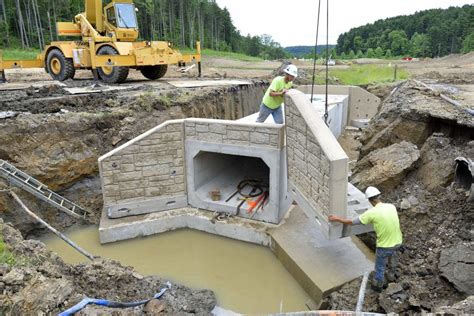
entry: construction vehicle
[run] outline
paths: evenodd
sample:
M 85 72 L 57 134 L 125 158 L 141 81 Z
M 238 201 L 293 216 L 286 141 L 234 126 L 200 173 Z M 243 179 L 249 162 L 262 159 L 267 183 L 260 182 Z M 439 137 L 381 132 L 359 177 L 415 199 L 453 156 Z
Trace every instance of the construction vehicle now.
M 76 69 L 91 69 L 95 80 L 99 79 L 108 83 L 120 83 L 125 81 L 131 68 L 139 70 L 147 78 L 153 80 L 161 78 L 165 75 L 170 64 L 177 64 L 182 67 L 188 62 L 197 62 L 200 76 L 201 68 L 200 42 L 196 43 L 196 54 L 183 55 L 173 48 L 171 43 L 166 41 L 137 41 L 139 33 L 136 15 L 137 10 L 132 0 L 113 0 L 104 7 L 102 0 L 85 0 L 85 12 L 76 15 L 73 22 L 57 22 L 57 31 L 59 36 L 80 37 L 78 41 L 56 41 L 45 47 L 44 51 L 34 60 L 3 60 L 0 51 L 0 80 L 5 81 L 4 69 L 21 68 L 44 68 L 54 80 L 62 81 L 74 78 Z

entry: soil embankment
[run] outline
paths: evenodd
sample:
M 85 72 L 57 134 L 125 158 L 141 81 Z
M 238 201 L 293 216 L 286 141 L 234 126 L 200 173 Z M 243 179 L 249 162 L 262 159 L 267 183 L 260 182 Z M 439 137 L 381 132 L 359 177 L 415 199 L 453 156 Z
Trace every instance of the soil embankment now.
M 373 184 L 381 189 L 383 201 L 395 204 L 399 212 L 401 226 L 404 236 L 405 251 L 400 255 L 399 278 L 379 294 L 368 288 L 363 310 L 375 312 L 412 313 L 443 311 L 474 313 L 474 306 L 472 297 L 474 286 L 473 271 L 474 245 L 472 239 L 472 225 L 474 218 L 474 204 L 467 201 L 469 191 L 453 183 L 456 157 L 474 158 L 474 117 L 466 112 L 463 107 L 457 107 L 440 98 L 439 93 L 434 93 L 416 81 L 407 81 L 400 84 L 395 91 L 383 101 L 380 111 L 359 139 L 361 143 L 360 156 L 353 170 L 351 182 L 362 189 Z M 346 285 L 327 299 L 328 309 L 351 310 L 356 304 L 361 280 L 358 279 Z M 360 236 L 371 248 L 375 248 L 374 233 Z M 464 303 L 452 308 L 444 308 L 466 299 Z

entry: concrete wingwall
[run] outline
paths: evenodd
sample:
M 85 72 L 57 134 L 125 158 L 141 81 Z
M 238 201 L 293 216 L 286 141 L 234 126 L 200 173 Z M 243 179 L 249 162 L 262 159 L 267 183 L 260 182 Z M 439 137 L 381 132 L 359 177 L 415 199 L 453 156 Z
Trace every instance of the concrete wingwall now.
M 370 119 L 376 115 L 381 102 L 380 98 L 361 88 L 356 86 L 344 86 L 328 85 L 328 94 L 337 95 L 337 94 L 344 95 L 349 95 L 349 107 L 347 121 L 350 126 L 352 120 L 359 119 Z M 312 85 L 304 85 L 302 86 L 298 86 L 298 90 L 306 94 L 310 94 L 312 89 Z M 314 94 L 325 94 L 325 85 L 314 85 Z
M 330 214 L 345 216 L 347 212 L 348 158 L 344 151 L 322 119 L 316 114 L 313 106 L 309 101 L 306 95 L 299 91 L 289 91 L 285 98 L 285 115 L 286 125 L 289 190 L 293 197 L 307 214 L 309 218 L 315 220 L 321 227 L 327 238 L 333 239 L 342 237 L 342 225 L 331 225 L 326 218 Z
M 130 213 L 134 215 L 148 212 L 151 206 L 170 209 L 187 206 L 184 153 L 184 120 L 172 120 L 164 123 L 152 129 L 99 158 L 99 166 L 104 203 L 104 207 L 108 208 L 108 217 L 121 217 Z

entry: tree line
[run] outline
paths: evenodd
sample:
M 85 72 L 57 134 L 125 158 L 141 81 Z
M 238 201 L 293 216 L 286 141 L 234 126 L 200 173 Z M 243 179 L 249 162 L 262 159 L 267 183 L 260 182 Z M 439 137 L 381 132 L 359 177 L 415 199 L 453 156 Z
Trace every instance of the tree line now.
M 451 7 L 447 9 L 434 9 L 418 12 L 412 15 L 394 17 L 376 21 L 376 22 L 352 29 L 345 33 L 340 35 L 337 42 L 336 51 L 338 55 L 349 56 L 384 57 L 410 55 L 414 57 L 437 57 L 455 53 L 464 53 L 474 50 L 474 5 L 465 5 L 461 7 Z
M 137 17 L 141 40 L 164 40 L 173 42 L 177 46 L 183 48 L 194 48 L 197 40 L 201 41 L 201 47 L 221 51 L 239 52 L 268 59 L 274 59 L 288 57 L 283 48 L 268 35 L 252 36 L 242 36 L 233 24 L 230 14 L 226 8 L 220 8 L 214 0 L 134 0 L 135 4 L 138 10 Z M 5 48 L 42 48 L 52 41 L 59 40 L 56 30 L 56 21 L 72 21 L 75 15 L 84 11 L 84 0 L 0 0 L 0 45 Z M 109 1 L 103 1 L 105 5 Z

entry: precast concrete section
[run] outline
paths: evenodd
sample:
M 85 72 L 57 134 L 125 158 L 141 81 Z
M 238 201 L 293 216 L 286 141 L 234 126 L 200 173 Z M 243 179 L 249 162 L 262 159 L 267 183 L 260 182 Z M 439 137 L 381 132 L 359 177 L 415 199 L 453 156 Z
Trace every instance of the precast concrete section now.
M 289 91 L 285 99 L 285 118 L 287 143 L 288 175 L 288 184 L 290 193 L 309 217 L 318 226 L 328 239 L 336 239 L 342 237 L 343 226 L 331 224 L 327 219 L 329 213 L 345 217 L 347 214 L 348 158 L 339 143 L 319 115 L 314 115 L 315 109 L 305 94 L 298 91 Z
M 110 218 L 115 218 L 183 207 L 188 206 L 185 176 L 184 149 L 184 120 L 173 120 L 164 123 L 150 130 L 99 158 L 99 168 L 105 209 Z
M 198 119 L 187 119 L 185 123 L 185 151 L 187 171 L 188 201 L 191 206 L 247 218 L 251 217 L 255 220 L 278 224 L 287 211 L 292 200 L 287 196 L 285 174 L 286 166 L 284 162 L 284 130 L 282 125 L 274 124 L 245 123 L 234 121 L 229 121 Z M 268 186 L 269 192 L 269 200 L 262 211 L 249 214 L 247 205 L 243 204 L 243 209 L 239 211 L 238 206 L 241 202 L 238 195 L 233 196 L 240 181 L 247 179 L 258 179 Z M 221 197 L 220 201 L 213 201 L 209 193 L 216 189 L 220 191 Z
M 362 128 L 367 126 L 369 120 L 377 114 L 381 102 L 380 98 L 361 88 L 356 86 L 350 86 L 328 85 L 328 95 L 348 95 L 348 112 L 344 118 L 346 125 Z M 298 86 L 298 90 L 306 94 L 310 94 L 312 90 L 312 85 L 304 85 L 302 86 Z M 321 85 L 315 85 L 313 92 L 316 94 L 325 94 L 325 86 Z

